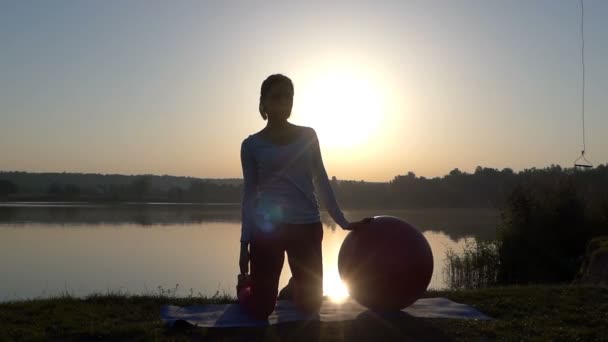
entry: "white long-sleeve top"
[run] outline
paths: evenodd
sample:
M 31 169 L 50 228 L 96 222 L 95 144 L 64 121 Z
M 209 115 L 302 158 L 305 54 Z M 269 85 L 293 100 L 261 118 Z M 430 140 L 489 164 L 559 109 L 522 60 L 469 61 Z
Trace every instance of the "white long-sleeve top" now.
M 334 221 L 343 228 L 347 227 L 349 223 L 340 209 L 329 181 L 322 159 L 318 139 L 316 133 L 312 128 L 304 127 L 303 133 L 292 142 L 286 145 L 277 145 L 263 139 L 258 133 L 251 135 L 242 142 L 241 149 L 241 159 L 244 181 L 244 192 L 242 200 L 242 219 L 241 242 L 250 242 L 252 235 L 252 231 L 256 225 L 259 229 L 271 229 L 277 222 L 297 224 L 314 223 L 320 221 L 319 207 L 315 190 Z

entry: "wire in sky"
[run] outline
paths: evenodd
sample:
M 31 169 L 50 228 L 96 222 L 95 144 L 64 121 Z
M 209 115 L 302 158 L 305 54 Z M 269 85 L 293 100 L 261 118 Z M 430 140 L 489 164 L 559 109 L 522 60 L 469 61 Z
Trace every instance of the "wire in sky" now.
M 583 146 L 582 153 L 584 154 L 586 148 L 585 125 L 585 56 L 584 51 L 585 51 L 584 28 L 584 0 L 580 0 L 581 10 L 581 27 L 580 31 L 581 35 L 581 53 L 582 75 L 582 97 L 581 101 L 582 123 L 582 138 Z

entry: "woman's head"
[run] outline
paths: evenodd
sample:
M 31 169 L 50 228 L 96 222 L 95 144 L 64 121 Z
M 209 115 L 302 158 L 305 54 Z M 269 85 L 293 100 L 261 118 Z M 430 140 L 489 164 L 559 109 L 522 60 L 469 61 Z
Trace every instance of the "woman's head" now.
M 259 106 L 259 111 L 263 119 L 265 120 L 271 117 L 275 119 L 286 119 L 290 116 L 293 104 L 294 89 L 292 81 L 287 77 L 281 74 L 272 74 L 262 83 Z

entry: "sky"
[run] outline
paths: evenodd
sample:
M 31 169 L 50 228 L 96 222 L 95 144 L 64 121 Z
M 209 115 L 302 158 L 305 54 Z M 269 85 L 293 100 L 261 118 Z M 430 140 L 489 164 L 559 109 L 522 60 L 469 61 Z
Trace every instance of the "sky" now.
M 241 141 L 265 126 L 257 110 L 261 83 L 269 74 L 282 73 L 293 79 L 295 94 L 291 122 L 317 129 L 327 173 L 340 179 L 386 181 L 409 171 L 428 177 L 442 176 L 455 168 L 471 173 L 478 166 L 520 169 L 558 164 L 570 167 L 582 150 L 581 103 L 581 10 L 579 1 L 336 1 L 331 3 L 308 1 L 18 1 L 4 0 L 0 2 L 0 170 L 8 171 L 148 174 L 222 178 L 242 177 L 239 155 Z M 585 0 L 585 93 L 586 157 L 595 165 L 608 162 L 608 24 L 608 1 Z

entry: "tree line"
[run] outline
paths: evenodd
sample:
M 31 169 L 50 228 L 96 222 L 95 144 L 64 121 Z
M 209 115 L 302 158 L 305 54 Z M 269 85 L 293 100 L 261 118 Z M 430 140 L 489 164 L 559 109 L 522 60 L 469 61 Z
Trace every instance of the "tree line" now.
M 545 168 L 531 168 L 516 172 L 508 168 L 500 169 L 478 166 L 472 174 L 454 169 L 445 176 L 432 178 L 420 177 L 411 172 L 396 176 L 388 182 L 373 182 L 331 179 L 331 184 L 341 205 L 347 208 L 405 208 L 432 207 L 501 208 L 507 196 L 516 185 L 550 184 L 564 177 L 570 178 L 578 191 L 592 197 L 602 196 L 608 188 L 608 165 L 602 165 L 583 171 L 553 165 Z M 0 172 L 0 200 L 9 201 L 131 201 L 154 202 L 238 203 L 242 195 L 242 179 L 205 179 L 190 177 L 143 175 L 114 175 L 67 173 Z

